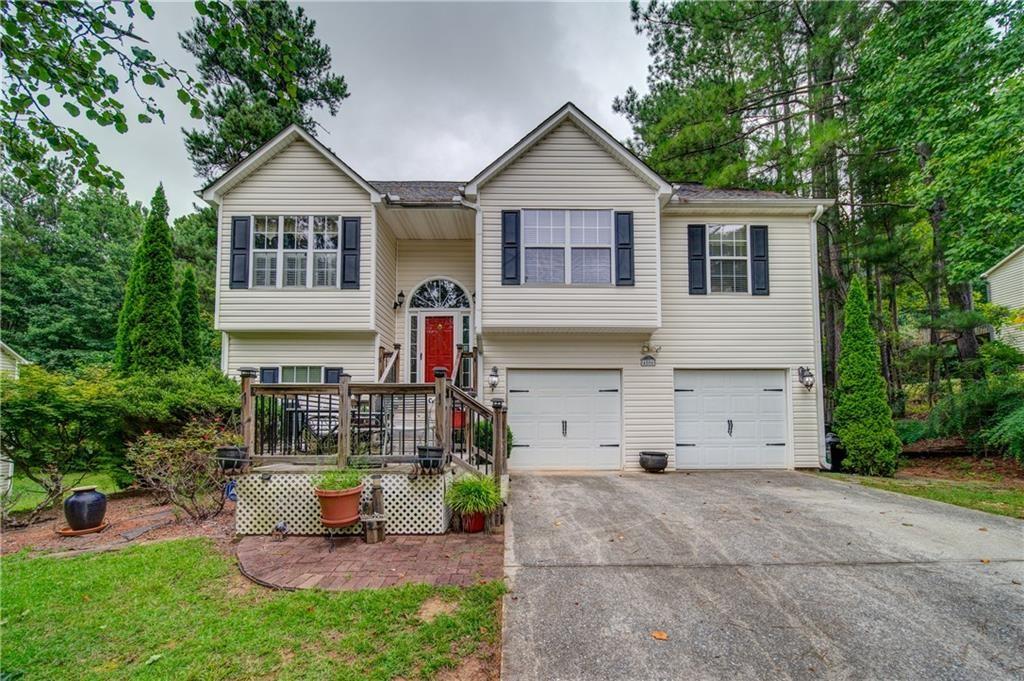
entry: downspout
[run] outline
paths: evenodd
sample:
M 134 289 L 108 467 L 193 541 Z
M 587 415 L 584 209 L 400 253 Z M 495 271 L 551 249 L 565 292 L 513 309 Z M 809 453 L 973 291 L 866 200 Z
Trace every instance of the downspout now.
M 818 379 L 815 383 L 817 423 L 817 431 L 819 459 L 819 465 L 821 469 L 831 470 L 831 464 L 826 457 L 824 413 L 824 398 L 821 323 L 820 294 L 818 255 L 817 221 L 823 213 L 825 208 L 824 204 L 818 204 L 810 220 L 811 240 L 813 303 L 815 373 Z

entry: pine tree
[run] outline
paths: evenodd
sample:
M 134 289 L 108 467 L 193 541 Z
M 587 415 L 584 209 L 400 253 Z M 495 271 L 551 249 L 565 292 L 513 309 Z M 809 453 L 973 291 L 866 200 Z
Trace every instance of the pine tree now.
M 186 267 L 183 273 L 181 285 L 178 294 L 177 306 L 181 331 L 181 343 L 185 362 L 193 364 L 201 363 L 205 354 L 202 349 L 202 334 L 199 299 L 195 273 L 193 267 Z
M 162 184 L 155 191 L 137 257 L 140 261 L 134 294 L 138 299 L 134 325 L 129 332 L 131 351 L 130 368 L 135 370 L 170 369 L 178 365 L 182 358 L 182 336 L 177 305 L 171 231 L 167 222 L 168 208 Z
M 864 285 L 860 278 L 855 278 L 850 286 L 845 307 L 845 323 L 838 366 L 837 404 L 834 414 L 834 427 L 847 453 L 843 463 L 844 468 L 861 474 L 892 476 L 896 470 L 901 443 L 895 431 L 890 408 L 887 402 L 886 384 L 881 374 L 879 345 L 870 324 L 868 304 Z

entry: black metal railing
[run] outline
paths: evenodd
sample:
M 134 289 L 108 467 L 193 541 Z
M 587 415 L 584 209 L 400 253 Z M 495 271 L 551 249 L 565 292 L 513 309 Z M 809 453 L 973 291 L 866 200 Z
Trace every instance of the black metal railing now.
M 351 388 L 352 402 L 350 462 L 358 463 L 362 460 L 372 461 L 377 457 L 399 457 L 410 460 L 417 455 L 417 447 L 421 445 L 433 445 L 436 439 L 435 430 L 434 389 L 433 384 L 353 384 Z
M 336 385 L 276 386 L 256 386 L 253 392 L 253 404 L 254 456 L 259 457 L 294 456 L 327 457 L 337 457 L 340 394 Z

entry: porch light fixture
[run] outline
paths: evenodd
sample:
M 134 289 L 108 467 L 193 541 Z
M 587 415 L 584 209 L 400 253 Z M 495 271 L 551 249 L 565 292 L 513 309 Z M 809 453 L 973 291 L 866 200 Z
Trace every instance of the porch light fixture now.
M 400 291 L 397 295 L 397 299 L 393 304 L 393 309 L 396 310 L 400 308 L 404 305 L 405 300 L 405 296 L 404 291 Z
M 497 366 L 492 366 L 491 370 L 487 378 L 487 382 L 490 389 L 492 391 L 496 388 L 499 382 L 499 375 Z
M 815 382 L 815 377 L 813 371 L 806 367 L 802 366 L 798 368 L 798 378 L 800 382 L 808 391 L 812 390 Z

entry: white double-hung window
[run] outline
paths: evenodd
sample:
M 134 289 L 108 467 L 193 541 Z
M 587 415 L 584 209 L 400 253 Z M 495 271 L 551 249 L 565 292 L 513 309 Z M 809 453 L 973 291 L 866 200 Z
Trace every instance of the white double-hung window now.
M 279 216 L 273 215 L 256 215 L 254 219 L 252 261 L 252 286 L 257 287 L 277 287 L 277 283 L 279 239 Z
M 251 287 L 305 288 L 314 287 L 337 288 L 339 279 L 340 219 L 335 215 L 254 215 L 253 219 Z
M 283 235 L 283 255 L 284 261 L 282 286 L 287 287 L 305 287 L 307 280 L 307 263 L 309 244 L 309 216 L 288 215 L 283 217 L 282 223 Z
M 613 215 L 611 210 L 529 210 L 522 211 L 523 236 L 524 282 L 528 284 L 611 284 L 613 280 L 612 236 Z
M 749 292 L 748 281 L 748 231 L 746 225 L 726 224 L 710 224 L 707 229 L 711 293 L 745 293 Z
M 313 216 L 313 278 L 312 282 L 314 287 L 337 287 L 338 267 L 339 229 L 337 216 Z

